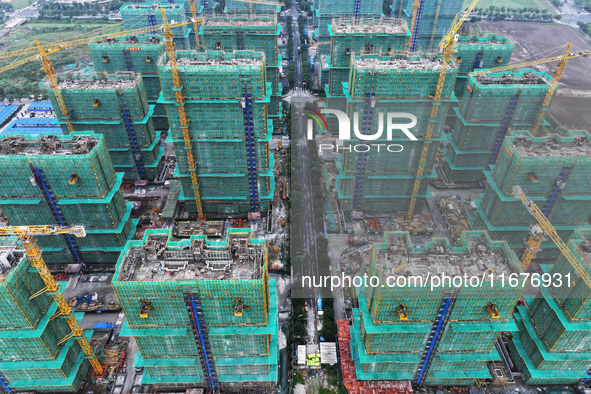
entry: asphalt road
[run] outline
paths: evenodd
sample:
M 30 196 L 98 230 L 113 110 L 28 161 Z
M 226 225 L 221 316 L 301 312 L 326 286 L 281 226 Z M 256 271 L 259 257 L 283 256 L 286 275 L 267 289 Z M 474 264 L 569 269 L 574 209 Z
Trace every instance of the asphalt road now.
M 300 120 L 299 125 L 296 131 L 296 139 L 292 139 L 292 143 L 298 143 L 298 154 L 297 161 L 300 167 L 300 171 L 301 197 L 300 201 L 301 207 L 301 220 L 302 226 L 301 231 L 303 242 L 304 261 L 301 274 L 312 277 L 317 275 L 318 271 L 316 249 L 316 241 L 317 233 L 314 227 L 314 213 L 311 189 L 311 182 L 308 147 L 305 127 L 306 123 L 304 118 L 300 112 L 304 102 L 300 101 L 291 103 L 296 106 Z M 292 25 L 293 31 L 294 91 L 293 97 L 307 97 L 308 95 L 304 91 L 302 81 L 302 66 L 301 53 L 299 53 L 300 39 L 297 18 L 303 14 L 299 12 L 294 2 L 289 14 L 293 17 Z M 314 291 L 307 297 L 308 305 L 308 320 L 316 322 L 316 295 Z M 316 338 L 309 338 L 309 342 L 315 342 Z

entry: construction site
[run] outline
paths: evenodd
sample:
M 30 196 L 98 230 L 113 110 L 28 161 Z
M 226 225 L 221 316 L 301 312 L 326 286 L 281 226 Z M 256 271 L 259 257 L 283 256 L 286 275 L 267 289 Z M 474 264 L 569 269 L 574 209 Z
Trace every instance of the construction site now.
M 479 1 L 396 0 L 390 5 L 380 0 L 323 0 L 283 3 L 265 0 L 228 0 L 224 2 L 184 1 L 125 3 L 120 7 L 121 30 L 62 42 L 44 42 L 0 53 L 0 73 L 39 61 L 46 78 L 40 82 L 48 101 L 31 99 L 0 106 L 0 342 L 0 393 L 282 393 L 504 393 L 532 394 L 557 389 L 573 394 L 591 391 L 591 316 L 586 302 L 591 296 L 591 131 L 566 128 L 550 114 L 559 95 L 562 75 L 574 81 L 569 64 L 589 64 L 590 44 L 562 42 L 557 47 L 524 56 L 525 39 L 501 29 L 463 29 Z M 52 54 L 81 46 L 88 49 L 87 60 L 53 68 Z M 361 285 L 327 286 L 327 279 L 346 277 L 371 279 Z M 305 287 L 305 278 L 324 278 L 324 286 Z M 304 74 L 315 74 L 310 87 Z

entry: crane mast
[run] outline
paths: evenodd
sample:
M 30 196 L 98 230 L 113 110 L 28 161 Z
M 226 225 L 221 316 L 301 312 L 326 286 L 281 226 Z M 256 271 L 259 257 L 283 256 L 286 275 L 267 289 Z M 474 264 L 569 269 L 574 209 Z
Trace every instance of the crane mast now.
M 535 203 L 527 197 L 520 185 L 516 185 L 513 189 L 513 195 L 521 200 L 524 205 L 531 215 L 533 215 L 544 234 L 548 235 L 565 257 L 573 266 L 577 275 L 591 288 L 591 277 L 587 271 L 578 260 L 558 235 L 554 227 Z
M 183 137 L 186 155 L 187 155 L 188 166 L 191 178 L 197 212 L 197 216 L 200 221 L 205 219 L 203 211 L 197 176 L 195 163 L 192 150 L 192 145 L 188 127 L 188 122 L 184 105 L 184 98 L 182 94 L 182 89 L 179 76 L 172 32 L 163 9 L 161 9 L 164 25 L 164 34 L 165 47 L 169 60 L 175 95 Z
M 9 226 L 0 228 L 0 236 L 9 236 L 14 235 L 18 236 L 25 251 L 34 268 L 36 268 L 46 287 L 32 295 L 30 299 L 34 298 L 44 293 L 48 293 L 58 306 L 59 314 L 55 317 L 59 316 L 64 317 L 70 329 L 70 334 L 63 338 L 58 344 L 62 344 L 71 338 L 75 338 L 78 342 L 89 361 L 96 375 L 102 375 L 104 370 L 84 334 L 83 330 L 78 323 L 71 309 L 59 288 L 43 259 L 41 251 L 36 242 L 33 236 L 40 235 L 72 234 L 78 237 L 84 237 L 86 234 L 83 226 L 66 227 L 45 226 Z
M 433 131 L 436 121 L 446 76 L 450 61 L 452 57 L 454 44 L 457 39 L 456 34 L 459 29 L 467 17 L 477 4 L 479 0 L 474 0 L 460 18 L 456 15 L 455 19 L 449 31 L 439 44 L 439 46 L 442 50 L 442 62 L 435 95 L 433 97 L 433 106 L 430 113 L 430 117 L 424 139 L 424 143 L 421 154 L 410 201 L 407 217 L 413 217 L 422 178 L 424 171 Z

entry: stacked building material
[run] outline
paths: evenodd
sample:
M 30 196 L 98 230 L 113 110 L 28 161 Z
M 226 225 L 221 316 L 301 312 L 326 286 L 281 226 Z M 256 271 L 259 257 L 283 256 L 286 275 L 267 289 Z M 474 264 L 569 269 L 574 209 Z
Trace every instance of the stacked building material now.
M 589 177 L 591 162 L 591 136 L 586 131 L 573 131 L 562 137 L 554 135 L 543 137 L 533 137 L 527 132 L 517 132 L 506 138 L 492 171 L 485 171 L 488 187 L 481 200 L 474 201 L 478 207 L 475 227 L 487 230 L 493 239 L 506 240 L 513 249 L 522 249 L 524 241 L 529 238 L 530 226 L 536 223 L 535 219 L 522 204 L 520 199 L 513 196 L 513 186 L 520 185 L 525 193 L 543 212 L 563 240 L 569 239 L 576 228 L 586 224 L 591 214 L 591 181 Z M 559 251 L 552 241 L 548 240 L 542 244 L 542 252 L 538 254 L 538 258 L 558 258 Z
M 124 180 L 146 179 L 153 180 L 161 168 L 164 149 L 159 145 L 160 133 L 155 131 L 152 120 L 154 107 L 149 104 L 143 80 L 139 74 L 129 73 L 99 74 L 94 75 L 60 76 L 58 88 L 68 110 L 68 116 L 76 131 L 90 130 L 104 135 L 113 164 L 117 172 L 124 172 Z M 47 90 L 56 112 L 56 116 L 64 131 L 68 133 L 65 120 L 52 89 Z
M 127 240 L 133 236 L 137 221 L 130 218 L 132 203 L 125 203 L 119 189 L 124 174 L 116 173 L 102 135 L 89 133 L 73 133 L 68 136 L 11 136 L 0 139 L 0 167 L 3 171 L 0 181 L 0 206 L 11 226 L 56 224 L 61 226 L 85 224 L 87 236 L 83 238 L 75 238 L 66 235 L 62 237 L 40 237 L 37 241 L 44 251 L 43 255 L 52 270 L 62 270 L 70 263 L 84 263 L 89 268 L 112 268 Z
M 193 51 L 177 51 L 178 72 L 184 101 L 184 111 L 188 121 L 188 126 L 185 132 L 181 124 L 169 62 L 168 55 L 164 55 L 158 62 L 163 94 L 160 100 L 166 107 L 170 124 L 168 140 L 173 143 L 177 158 L 177 168 L 175 174 L 183 184 L 180 200 L 185 200 L 189 212 L 196 212 L 192 181 L 185 151 L 190 145 L 194 158 L 203 210 L 208 213 L 234 213 L 266 210 L 274 195 L 273 156 L 267 149 L 272 133 L 272 122 L 267 115 L 272 90 L 271 85 L 266 79 L 265 53 L 246 51 L 230 53 L 215 51 L 200 53 Z
M 142 384 L 199 386 L 217 390 L 260 392 L 276 392 L 278 349 L 277 301 L 275 290 L 275 281 L 268 278 L 267 251 L 265 239 L 252 239 L 250 229 L 228 229 L 225 240 L 213 242 L 204 235 L 196 235 L 180 241 L 172 241 L 170 230 L 147 230 L 143 240 L 129 242 L 118 263 L 113 285 L 126 316 L 121 336 L 134 336 L 139 350 L 134 366 L 146 367 Z

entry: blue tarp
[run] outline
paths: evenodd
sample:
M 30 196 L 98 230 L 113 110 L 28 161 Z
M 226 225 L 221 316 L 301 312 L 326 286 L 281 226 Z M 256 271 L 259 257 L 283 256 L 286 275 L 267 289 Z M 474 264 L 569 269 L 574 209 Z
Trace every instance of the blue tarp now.
M 27 109 L 30 112 L 54 112 L 53 108 L 50 102 L 32 102 Z
M 12 121 L 1 133 L 2 136 L 9 135 L 40 134 L 64 134 L 58 123 L 56 118 L 20 118 Z
M 10 105 L 6 106 L 1 106 L 0 111 L 0 125 L 3 125 L 18 112 L 19 106 L 13 105 Z

